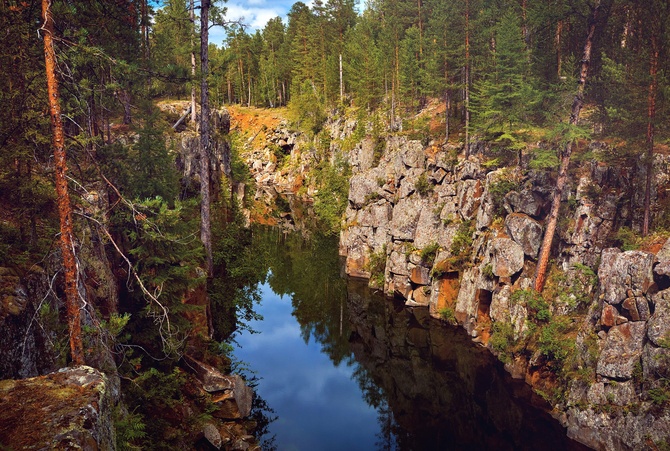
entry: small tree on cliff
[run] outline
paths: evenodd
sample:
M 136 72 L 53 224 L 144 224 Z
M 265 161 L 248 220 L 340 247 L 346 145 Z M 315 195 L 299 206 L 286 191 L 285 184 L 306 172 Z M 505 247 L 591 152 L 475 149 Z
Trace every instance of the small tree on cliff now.
M 56 56 L 54 46 L 54 23 L 51 11 L 51 0 L 42 0 L 42 13 L 44 21 L 41 30 L 43 34 L 45 61 L 45 68 L 52 133 L 52 141 L 54 150 L 55 174 L 55 182 L 60 223 L 60 239 L 65 281 L 66 306 L 68 322 L 70 349 L 73 364 L 77 365 L 84 364 L 84 358 L 81 332 L 80 305 L 78 301 L 77 276 L 74 248 L 71 208 L 66 175 L 67 169 L 66 164 L 65 137 L 61 115 L 60 98 L 58 82 L 56 75 Z
M 568 169 L 575 139 L 569 139 L 561 150 L 559 171 L 554 191 L 552 197 L 552 206 L 546 222 L 546 227 L 538 261 L 535 279 L 535 290 L 541 292 L 546 281 L 546 276 L 551 248 L 556 229 L 562 195 L 568 180 Z M 588 22 L 588 33 L 584 46 L 577 91 L 573 100 L 569 122 L 569 127 L 574 127 L 578 125 L 580 113 L 584 102 L 584 92 L 591 60 L 592 50 L 598 23 L 603 10 L 607 10 L 613 0 L 596 0 L 593 5 L 589 5 L 590 11 Z

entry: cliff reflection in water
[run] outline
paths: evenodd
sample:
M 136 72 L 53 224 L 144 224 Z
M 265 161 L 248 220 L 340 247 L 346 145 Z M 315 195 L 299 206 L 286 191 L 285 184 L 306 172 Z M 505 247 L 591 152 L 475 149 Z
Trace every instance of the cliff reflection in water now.
M 472 343 L 462 330 L 445 325 L 429 316 L 426 308 L 407 309 L 389 300 L 372 296 L 365 285 L 350 280 L 348 287 L 349 318 L 353 329 L 349 344 L 360 367 L 356 374 L 368 402 L 378 408 L 381 429 L 380 448 L 407 450 L 446 449 L 544 450 L 587 449 L 567 438 L 563 428 L 545 412 L 531 405 L 531 401 L 540 401 L 523 382 L 511 380 L 497 361 L 484 349 Z
M 291 297 L 292 317 L 297 320 L 305 347 L 314 339 L 320 346 L 320 352 L 328 356 L 333 365 L 350 367 L 361 393 L 345 397 L 361 397 L 377 411 L 376 448 L 385 450 L 478 449 L 512 450 L 535 449 L 584 449 L 579 445 L 569 440 L 558 423 L 540 409 L 533 407 L 532 402 L 539 401 L 522 382 L 511 380 L 496 360 L 484 349 L 472 343 L 462 330 L 446 325 L 428 316 L 427 308 L 406 309 L 390 300 L 372 295 L 366 285 L 356 281 L 344 281 L 340 276 L 336 240 L 319 237 L 306 241 L 297 234 L 286 235 L 275 230 L 255 230 L 255 241 L 262 243 L 268 267 L 267 284 L 276 295 Z M 336 414 L 342 416 L 344 394 L 323 402 L 282 413 L 282 405 L 272 405 L 272 396 L 262 392 L 262 381 L 259 390 L 279 417 L 278 423 L 305 423 L 304 413 L 309 411 L 324 424 L 323 428 L 337 428 Z M 286 368 L 271 367 L 270 374 L 258 374 L 270 383 L 281 374 L 282 381 L 304 381 L 293 392 L 305 391 L 305 372 L 313 370 L 315 377 L 324 371 L 291 364 L 304 360 L 301 349 L 282 349 L 283 359 L 299 373 L 294 377 L 285 377 Z M 355 431 L 334 431 L 327 437 L 313 427 L 301 430 L 300 434 L 322 434 L 308 442 L 338 440 Z M 370 449 L 371 441 L 364 445 L 361 440 L 356 447 L 347 442 L 346 449 Z M 270 431 L 276 433 L 278 449 L 282 449 L 281 431 L 270 426 Z M 329 449 L 340 449 L 336 443 L 328 443 Z M 354 409 L 348 415 L 353 418 L 359 412 Z M 286 418 L 294 414 L 298 419 Z

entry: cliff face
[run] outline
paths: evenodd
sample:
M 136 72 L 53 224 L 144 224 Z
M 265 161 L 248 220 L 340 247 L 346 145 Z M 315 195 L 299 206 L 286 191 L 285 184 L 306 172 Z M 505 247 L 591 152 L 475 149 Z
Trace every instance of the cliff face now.
M 594 448 L 635 449 L 669 441 L 670 417 L 667 411 L 669 343 L 670 243 L 660 239 L 649 243 L 648 249 L 624 252 L 612 246 L 616 232 L 623 224 L 639 224 L 643 174 L 638 167 L 612 167 L 595 161 L 584 163 L 573 172 L 573 185 L 564 200 L 550 281 L 542 296 L 530 290 L 553 182 L 551 173 L 528 169 L 529 154 L 518 155 L 517 165 L 501 168 L 487 167 L 488 150 L 482 145 L 467 159 L 459 158 L 455 148 L 429 146 L 401 137 L 389 138 L 381 156 L 375 154 L 374 142 L 363 141 L 351 152 L 352 173 L 349 200 L 340 241 L 340 254 L 346 257 L 346 274 L 370 280 L 370 285 L 380 288 L 389 296 L 404 298 L 408 306 L 428 308 L 431 315 L 462 325 L 474 340 L 492 349 L 515 377 L 523 378 L 554 404 L 554 414 L 568 427 L 568 435 Z M 659 155 L 655 161 L 655 193 L 665 193 L 669 159 Z M 597 155 L 607 153 L 606 146 L 595 143 L 588 149 Z M 655 195 L 656 212 L 661 215 L 660 199 Z

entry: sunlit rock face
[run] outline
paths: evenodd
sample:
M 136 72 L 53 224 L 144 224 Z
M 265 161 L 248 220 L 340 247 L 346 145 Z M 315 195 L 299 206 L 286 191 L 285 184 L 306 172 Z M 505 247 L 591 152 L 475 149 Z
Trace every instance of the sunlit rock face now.
M 638 449 L 646 441 L 664 443 L 669 433 L 664 397 L 670 395 L 670 388 L 664 385 L 670 365 L 670 314 L 667 306 L 670 296 L 670 244 L 655 243 L 642 250 L 624 251 L 611 247 L 618 244 L 615 233 L 623 224 L 639 230 L 643 197 L 632 185 L 643 176 L 638 167 L 611 167 L 597 161 L 582 163 L 563 195 L 556 236 L 552 246 L 552 272 L 542 308 L 533 298 L 518 297 L 518 290 L 531 290 L 555 181 L 551 171 L 535 171 L 526 164 L 533 149 L 524 150 L 515 163 L 503 168 L 488 164 L 495 158 L 484 143 L 473 145 L 467 158 L 454 146 L 431 143 L 423 147 L 424 157 L 417 155 L 420 143 L 400 136 L 389 139 L 377 164 L 354 166 L 350 197 L 343 224 L 353 225 L 342 233 L 339 253 L 346 258 L 348 271 L 374 253 L 387 252 L 383 286 L 386 296 L 399 298 L 414 309 L 426 306 L 432 316 L 458 322 L 472 338 L 503 358 L 509 371 L 541 391 L 555 390 L 559 378 L 566 394 L 553 400 L 555 410 L 571 435 L 591 447 L 609 449 Z M 570 371 L 580 372 L 580 377 L 561 375 L 551 350 L 538 348 L 539 333 L 529 340 L 524 338 L 546 328 L 545 339 L 571 346 L 564 360 L 578 361 Z M 654 215 L 663 214 L 658 194 L 670 188 L 665 174 L 670 160 L 667 156 L 656 155 L 653 195 Z M 389 212 L 364 230 L 356 221 L 372 204 Z M 596 154 L 607 152 L 607 145 L 593 142 L 588 147 Z M 567 326 L 564 332 L 552 332 L 548 326 L 558 321 Z M 503 342 L 491 345 L 491 336 L 507 331 Z M 421 256 L 434 249 L 435 258 L 428 263 Z M 379 277 L 371 277 L 371 285 L 381 286 Z M 527 349 L 510 351 L 512 343 Z M 386 240 L 373 232 L 383 229 Z
M 102 373 L 90 367 L 81 366 L 72 368 L 64 368 L 60 371 L 43 376 L 19 380 L 8 380 L 0 381 L 0 443 L 4 449 L 76 449 L 94 451 L 115 449 L 115 441 L 112 422 L 112 395 L 105 377 Z

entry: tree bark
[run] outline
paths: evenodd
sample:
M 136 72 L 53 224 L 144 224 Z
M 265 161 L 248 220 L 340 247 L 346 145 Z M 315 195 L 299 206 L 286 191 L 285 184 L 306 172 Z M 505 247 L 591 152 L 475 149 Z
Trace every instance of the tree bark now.
M 470 112 L 469 108 L 470 94 L 469 86 L 470 78 L 470 31 L 469 27 L 470 13 L 470 4 L 469 0 L 466 0 L 465 23 L 465 78 L 464 82 L 465 130 L 465 153 L 466 159 L 469 155 L 469 144 Z
M 190 120 L 193 125 L 195 125 L 197 117 L 196 112 L 196 87 L 195 83 L 196 77 L 196 57 L 195 52 L 194 37 L 196 32 L 195 23 L 195 11 L 194 0 L 190 0 L 189 8 L 190 8 L 189 14 L 191 23 L 191 73 L 193 81 L 192 80 L 191 95 L 191 116 Z
M 210 211 L 211 207 L 210 192 L 210 152 L 211 142 L 209 120 L 210 113 L 209 109 L 208 68 L 208 16 L 210 4 L 210 0 L 202 0 L 201 5 L 201 47 L 200 51 L 201 65 L 201 106 L 200 129 L 200 157 L 201 201 L 201 240 L 204 246 L 206 254 L 206 270 L 209 277 L 213 277 L 213 261 L 211 235 L 211 218 Z
M 560 157 L 560 165 L 555 188 L 553 193 L 551 210 L 546 222 L 546 227 L 535 276 L 535 290 L 541 293 L 546 281 L 546 276 L 551 248 L 556 229 L 561 200 L 568 178 L 568 171 L 573 145 L 571 140 L 563 147 Z M 573 100 L 569 122 L 573 126 L 577 125 L 583 104 L 585 86 L 591 59 L 592 49 L 601 2 L 598 0 L 593 7 L 589 19 L 588 34 L 585 42 L 581 64 L 580 77 L 578 83 L 577 92 Z
M 77 272 L 74 249 L 71 208 L 66 175 L 67 170 L 65 148 L 65 138 L 61 116 L 59 89 L 56 73 L 56 56 L 53 42 L 54 24 L 50 8 L 52 0 L 42 0 L 42 13 L 44 22 L 42 29 L 44 36 L 45 67 L 50 116 L 53 136 L 52 141 L 54 150 L 55 176 L 55 182 L 60 225 L 60 240 L 63 263 L 65 283 L 66 305 L 71 356 L 73 365 L 79 365 L 84 364 L 84 357 L 81 330 L 80 305 L 78 301 L 77 278 Z
M 643 226 L 642 235 L 647 236 L 649 232 L 650 224 L 650 215 L 651 193 L 653 174 L 654 144 L 656 105 L 656 100 L 658 88 L 658 65 L 659 53 L 658 38 L 655 30 L 652 29 L 650 58 L 650 83 L 648 93 L 648 115 L 647 134 L 646 177 Z

